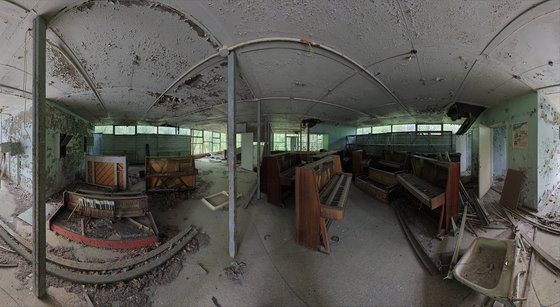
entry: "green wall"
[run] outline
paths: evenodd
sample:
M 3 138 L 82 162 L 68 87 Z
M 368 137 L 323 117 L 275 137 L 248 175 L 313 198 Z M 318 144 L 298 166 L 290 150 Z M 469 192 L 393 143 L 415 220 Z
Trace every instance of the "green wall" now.
M 354 127 L 340 125 L 318 124 L 310 129 L 310 133 L 323 133 L 328 135 L 328 150 L 341 150 L 345 148 L 347 135 L 352 135 L 356 134 L 356 128 Z
M 545 96 L 539 93 L 538 100 L 538 193 L 539 209 L 546 205 L 549 197 L 554 188 L 560 183 L 560 103 L 554 103 Z
M 482 124 L 490 127 L 505 126 L 507 139 L 507 167 L 513 169 L 523 171 L 525 176 L 520 197 L 520 205 L 536 210 L 539 202 L 538 195 L 538 178 L 537 174 L 538 164 L 538 134 L 537 93 L 529 93 L 488 109 L 481 114 L 479 121 Z M 528 128 L 529 142 L 527 148 L 513 148 L 513 124 L 528 122 Z

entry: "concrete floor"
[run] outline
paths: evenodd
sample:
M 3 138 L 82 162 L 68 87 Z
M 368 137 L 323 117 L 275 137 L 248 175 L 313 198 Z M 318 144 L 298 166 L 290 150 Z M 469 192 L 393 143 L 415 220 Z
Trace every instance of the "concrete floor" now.
M 266 203 L 266 195 L 260 200 L 254 200 L 247 209 L 238 209 L 238 234 L 239 250 L 235 260 L 246 263 L 247 269 L 239 283 L 227 279 L 224 269 L 234 260 L 228 255 L 228 210 L 212 211 L 200 202 L 200 198 L 227 189 L 227 169 L 226 164 L 197 160 L 199 172 L 197 190 L 191 198 L 166 211 L 152 205 L 153 216 L 160 227 L 173 227 L 181 229 L 192 224 L 199 227 L 210 236 L 210 244 L 194 254 L 188 256 L 178 277 L 170 283 L 144 290 L 152 294 L 152 302 L 158 306 L 214 306 L 213 296 L 220 305 L 242 306 L 253 305 L 400 305 L 446 306 L 459 304 L 473 292 L 456 281 L 444 281 L 441 276 L 430 276 L 418 261 L 403 234 L 391 206 L 378 202 L 355 187 L 351 188 L 344 221 L 334 222 L 329 231 L 329 236 L 339 236 L 338 243 L 331 242 L 331 256 L 295 244 L 295 219 L 293 203 L 282 209 Z M 83 299 L 59 289 L 51 288 L 51 299 L 42 302 L 34 298 L 29 288 L 18 287 L 19 282 L 14 276 L 13 269 L 2 269 L 1 277 L 0 305 L 49 305 L 70 300 L 75 305 L 84 304 Z M 256 181 L 256 173 L 240 170 L 238 174 L 238 189 L 243 195 L 239 200 L 239 204 L 245 203 Z M 91 255 L 90 247 L 77 247 L 81 254 Z M 74 245 L 65 241 L 62 246 Z M 135 188 L 140 188 L 143 183 L 139 182 Z
M 228 256 L 228 214 L 226 210 L 212 211 L 196 200 L 188 200 L 172 211 L 157 213 L 158 222 L 175 224 L 185 218 L 184 225 L 195 224 L 210 236 L 210 245 L 188 258 L 178 277 L 170 284 L 157 287 L 152 299 L 155 305 L 180 305 L 213 306 L 212 296 L 221 304 L 237 306 L 258 305 L 420 305 L 428 306 L 441 305 L 458 305 L 472 291 L 455 281 L 445 281 L 439 276 L 430 276 L 416 258 L 401 230 L 392 208 L 375 200 L 353 186 L 350 192 L 345 219 L 332 225 L 328 235 L 340 237 L 340 241 L 332 244 L 331 256 L 307 249 L 295 243 L 295 218 L 293 205 L 281 208 L 268 204 L 265 196 L 259 201 L 255 201 L 246 209 L 238 209 L 238 229 L 239 251 L 235 260 L 247 263 L 246 273 L 238 284 L 227 279 L 224 270 L 234 260 Z M 213 174 L 221 174 L 220 168 L 226 169 L 224 165 L 197 162 L 198 171 L 213 170 Z M 247 191 L 254 181 L 246 179 L 252 173 L 240 173 L 240 191 Z M 225 179 L 213 181 L 208 194 L 225 190 Z M 198 264 L 208 269 L 208 275 Z

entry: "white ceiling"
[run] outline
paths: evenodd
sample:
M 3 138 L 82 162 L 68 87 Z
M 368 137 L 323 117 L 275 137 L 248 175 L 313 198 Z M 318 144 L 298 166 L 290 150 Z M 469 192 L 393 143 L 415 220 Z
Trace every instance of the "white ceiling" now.
M 477 104 L 490 107 L 527 92 L 560 85 L 560 0 L 434 0 L 426 1 L 404 0 L 305 1 L 249 0 L 184 1 L 178 0 L 145 1 L 123 0 L 77 1 L 49 0 L 13 0 L 0 2 L 0 108 L 6 113 L 23 103 L 31 89 L 32 43 L 30 29 L 33 18 L 41 14 L 48 20 L 47 79 L 47 98 L 96 123 L 130 123 L 139 122 L 204 127 L 221 130 L 226 119 L 227 60 L 217 54 L 220 48 L 235 50 L 238 58 L 237 87 L 237 121 L 255 122 L 255 99 L 262 99 L 262 112 L 275 127 L 297 127 L 302 118 L 316 117 L 326 122 L 353 126 L 390 122 L 442 121 L 447 107 L 457 101 Z

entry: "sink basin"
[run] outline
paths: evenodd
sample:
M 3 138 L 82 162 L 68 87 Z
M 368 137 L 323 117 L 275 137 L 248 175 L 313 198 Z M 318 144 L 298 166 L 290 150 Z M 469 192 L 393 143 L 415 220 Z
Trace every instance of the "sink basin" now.
M 455 267 L 453 273 L 455 278 L 462 283 L 476 291 L 490 297 L 507 305 L 511 304 L 509 297 L 513 279 L 515 251 L 516 245 L 515 240 L 503 240 L 484 238 L 480 237 L 475 239 L 467 251 L 459 261 Z

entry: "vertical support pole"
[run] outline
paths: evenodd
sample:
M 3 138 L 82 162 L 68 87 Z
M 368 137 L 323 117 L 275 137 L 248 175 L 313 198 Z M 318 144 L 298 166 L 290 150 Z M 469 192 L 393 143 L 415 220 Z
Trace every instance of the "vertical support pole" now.
M 257 199 L 260 200 L 261 198 L 260 182 L 261 178 L 260 179 L 261 171 L 260 169 L 261 165 L 261 112 L 261 101 L 257 99 Z
M 307 126 L 307 152 L 311 151 L 310 150 L 310 128 L 308 124 Z
M 33 248 L 32 255 L 33 260 L 32 264 L 33 270 L 33 290 L 35 295 L 39 298 L 43 297 L 46 293 L 46 232 L 45 189 L 46 157 L 45 153 L 46 149 L 45 117 L 46 91 L 46 22 L 40 15 L 33 20 L 33 89 L 32 93 L 33 99 L 33 182 Z
M 227 124 L 227 158 L 228 162 L 229 200 L 229 251 L 230 257 L 234 258 L 236 255 L 236 193 L 236 152 L 235 117 L 235 71 L 236 59 L 234 51 L 230 51 L 228 55 L 228 70 L 227 75 L 228 79 L 227 92 L 228 105 Z

